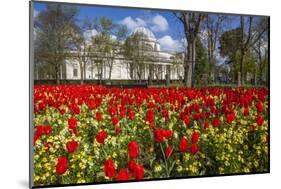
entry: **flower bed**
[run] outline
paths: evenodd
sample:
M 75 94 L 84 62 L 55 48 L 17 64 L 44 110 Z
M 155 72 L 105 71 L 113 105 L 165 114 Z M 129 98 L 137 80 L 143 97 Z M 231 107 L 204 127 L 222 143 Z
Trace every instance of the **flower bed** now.
M 246 173 L 253 172 L 268 172 L 268 88 L 209 88 L 195 89 L 177 88 L 124 89 L 114 88 L 109 89 L 101 86 L 86 85 L 60 86 L 35 85 L 34 90 L 34 182 L 35 186 L 45 185 L 87 183 L 113 181 L 136 180 L 159 178 Z

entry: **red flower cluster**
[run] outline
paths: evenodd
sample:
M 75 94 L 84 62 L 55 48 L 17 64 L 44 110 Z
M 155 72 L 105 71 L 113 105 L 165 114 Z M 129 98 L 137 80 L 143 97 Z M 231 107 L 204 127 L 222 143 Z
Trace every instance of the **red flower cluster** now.
M 193 143 L 190 148 L 190 152 L 194 155 L 199 151 L 199 148 L 197 144 Z
M 56 168 L 57 175 L 62 175 L 66 173 L 76 153 L 82 150 L 83 145 L 77 141 L 85 142 L 84 138 L 92 140 L 93 135 L 89 127 L 85 129 L 84 124 L 91 124 L 93 117 L 98 123 L 99 132 L 94 135 L 96 141 L 102 145 L 97 147 L 112 150 L 117 150 L 124 147 L 128 149 L 129 162 L 122 162 L 122 156 L 118 155 L 112 159 L 103 159 L 102 165 L 96 167 L 104 170 L 104 175 L 112 180 L 123 181 L 133 179 L 139 180 L 144 178 L 144 168 L 148 169 L 145 156 L 150 157 L 155 155 L 157 162 L 162 157 L 170 163 L 188 153 L 194 155 L 195 160 L 200 157 L 195 155 L 199 152 L 208 156 L 209 149 L 204 136 L 211 131 L 209 127 L 216 128 L 213 132 L 220 134 L 230 127 L 236 128 L 236 115 L 239 119 L 244 115 L 247 120 L 251 121 L 249 134 L 259 133 L 252 131 L 266 130 L 268 114 L 268 90 L 264 88 L 251 89 L 237 88 L 205 88 L 199 89 L 177 88 L 123 89 L 89 85 L 73 86 L 44 86 L 35 86 L 34 99 L 34 116 L 47 114 L 50 109 L 56 111 L 63 120 L 67 120 L 69 131 L 80 137 L 65 135 L 67 143 L 62 145 L 63 149 L 59 149 L 57 155 L 66 150 L 66 156 L 57 157 Z M 51 127 L 52 123 L 46 119 L 41 123 L 36 119 L 34 138 L 35 150 L 45 148 L 46 152 L 52 147 L 52 143 L 48 142 L 48 135 L 61 133 L 62 125 Z M 109 135 L 116 139 L 118 145 L 111 145 L 111 140 L 104 144 Z M 267 140 L 265 134 L 260 138 L 264 144 Z M 36 141 L 42 136 L 43 146 Z M 126 133 L 136 136 L 123 137 Z M 113 163 L 118 161 L 118 170 Z M 79 122 L 81 126 L 78 133 Z M 149 124 L 143 127 L 143 123 Z M 51 124 L 45 126 L 40 124 Z
M 188 148 L 188 142 L 186 138 L 184 137 L 183 137 L 180 142 L 180 150 L 181 152 L 185 152 Z
M 38 139 L 42 136 L 45 135 L 49 135 L 52 131 L 52 126 L 48 125 L 47 126 L 39 125 L 36 127 L 36 131 L 34 135 L 34 145 Z
M 146 114 L 146 117 L 145 119 L 148 123 L 149 121 L 150 126 L 153 127 L 154 125 L 154 110 L 153 109 L 149 109 Z
M 256 119 L 256 122 L 258 126 L 262 126 L 263 122 L 264 122 L 264 118 L 262 116 L 258 115 Z
M 139 148 L 137 144 L 137 142 L 133 141 L 129 143 L 128 146 L 128 147 L 130 158 L 137 158 L 139 153 Z
M 217 128 L 218 127 L 220 126 L 221 122 L 218 118 L 215 118 L 212 122 L 213 127 Z
M 77 125 L 77 121 L 76 118 L 69 118 L 68 121 L 68 125 L 69 129 L 76 129 Z
M 96 138 L 97 142 L 102 143 L 104 143 L 105 139 L 109 136 L 108 135 L 105 131 L 100 131 L 96 136 Z
M 200 137 L 200 133 L 195 131 L 192 135 L 192 143 L 197 143 L 198 142 Z
M 66 157 L 67 156 L 61 156 L 63 157 L 59 157 L 57 160 L 56 169 L 56 173 L 60 175 L 64 174 L 67 170 L 68 168 L 68 161 Z
M 142 165 L 138 165 L 136 164 L 134 168 L 134 176 L 135 180 L 142 180 L 144 175 L 144 169 Z
M 129 163 L 128 168 L 133 175 L 134 179 L 139 180 L 143 179 L 144 173 L 144 169 L 142 165 L 139 165 L 134 162 L 134 160 L 130 160 Z
M 162 143 L 164 139 L 164 132 L 163 131 L 165 130 L 157 128 L 154 130 L 154 136 L 157 143 Z
M 226 122 L 229 124 L 235 120 L 235 114 L 233 113 L 231 113 L 227 115 L 226 118 Z
M 75 151 L 78 147 L 78 142 L 74 140 L 70 141 L 66 144 L 66 147 L 69 153 L 71 153 Z
M 112 177 L 116 174 L 116 169 L 114 164 L 112 160 L 110 159 L 108 160 L 106 160 L 104 164 L 104 172 L 106 176 L 111 178 Z
M 126 181 L 130 179 L 130 175 L 127 169 L 124 168 L 120 170 L 116 178 L 117 181 Z

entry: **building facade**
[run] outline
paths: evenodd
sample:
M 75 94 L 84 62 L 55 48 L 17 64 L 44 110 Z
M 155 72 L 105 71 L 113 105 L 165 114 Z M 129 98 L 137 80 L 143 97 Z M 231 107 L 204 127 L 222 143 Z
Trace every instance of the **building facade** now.
M 152 32 L 148 29 L 144 27 L 139 27 L 134 30 L 131 35 L 136 34 L 142 34 L 145 38 L 143 42 L 146 44 L 147 48 L 145 50 L 155 57 L 154 61 L 150 61 L 144 62 L 141 78 L 138 77 L 136 70 L 132 69 L 130 65 L 133 63 L 129 61 L 122 55 L 117 55 L 113 61 L 112 68 L 105 64 L 99 65 L 95 63 L 95 61 L 89 62 L 88 61 L 83 71 L 85 80 L 95 80 L 99 79 L 106 80 L 110 79 L 113 80 L 148 80 L 151 75 L 151 80 L 162 80 L 166 79 L 168 73 L 171 80 L 178 80 L 183 78 L 184 70 L 183 65 L 184 57 L 183 53 L 161 51 L 161 45 L 157 40 Z M 61 79 L 72 80 L 81 80 L 81 72 L 80 65 L 77 59 L 70 58 L 66 58 L 63 65 L 61 69 Z M 43 79 L 53 79 L 52 76 L 48 75 Z

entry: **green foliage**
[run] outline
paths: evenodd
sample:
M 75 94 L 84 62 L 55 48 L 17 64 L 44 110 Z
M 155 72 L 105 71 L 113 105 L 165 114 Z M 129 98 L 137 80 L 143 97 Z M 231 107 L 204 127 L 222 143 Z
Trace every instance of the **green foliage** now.
M 252 51 L 248 50 L 245 54 L 244 59 L 244 74 L 249 73 L 253 74 L 255 73 L 256 65 L 256 61 L 257 61 Z M 235 55 L 232 60 L 232 63 L 229 65 L 231 69 L 230 72 L 230 76 L 234 79 L 232 80 L 237 81 L 238 73 L 239 71 L 240 73 L 240 66 L 239 62 L 241 55 L 241 54 L 238 50 L 235 54 Z
M 241 37 L 241 30 L 240 28 L 236 28 L 225 32 L 223 33 L 219 40 L 220 44 L 219 50 L 222 57 L 227 57 L 231 63 L 233 61 L 239 48 L 241 44 L 240 35 Z
M 198 39 L 196 41 L 196 63 L 195 70 L 194 75 L 195 73 L 195 79 L 196 83 L 199 83 L 200 79 L 202 79 L 202 75 L 204 74 L 208 74 L 210 69 L 209 66 L 208 62 L 207 49 L 203 46 L 202 42 Z

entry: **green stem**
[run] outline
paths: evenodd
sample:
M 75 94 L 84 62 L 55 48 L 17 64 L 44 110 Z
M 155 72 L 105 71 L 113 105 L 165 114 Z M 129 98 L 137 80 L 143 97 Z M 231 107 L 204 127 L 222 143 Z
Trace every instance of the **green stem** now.
M 169 172 L 168 166 L 166 158 L 162 145 L 162 143 L 160 143 L 160 145 L 161 149 L 165 164 L 165 168 L 167 177 L 170 177 Z
M 105 158 L 107 158 L 107 154 L 104 149 L 104 145 L 103 147 L 104 144 L 101 144 L 101 150 L 103 151 Z

